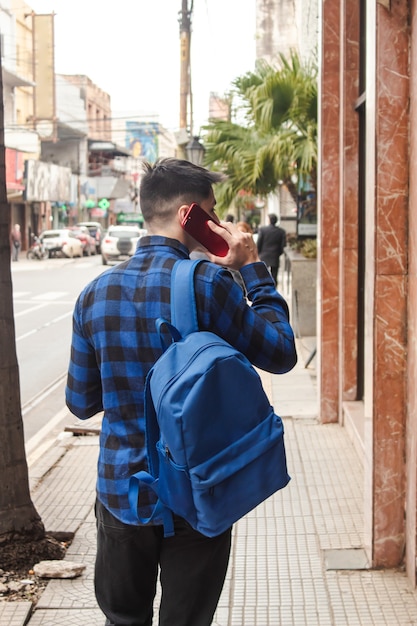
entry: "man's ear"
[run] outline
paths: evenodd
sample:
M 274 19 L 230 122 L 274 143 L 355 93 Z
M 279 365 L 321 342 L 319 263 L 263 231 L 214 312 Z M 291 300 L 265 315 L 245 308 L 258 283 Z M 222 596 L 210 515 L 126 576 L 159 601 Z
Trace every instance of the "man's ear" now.
M 181 224 L 189 208 L 189 205 L 181 205 L 178 210 L 178 216 Z

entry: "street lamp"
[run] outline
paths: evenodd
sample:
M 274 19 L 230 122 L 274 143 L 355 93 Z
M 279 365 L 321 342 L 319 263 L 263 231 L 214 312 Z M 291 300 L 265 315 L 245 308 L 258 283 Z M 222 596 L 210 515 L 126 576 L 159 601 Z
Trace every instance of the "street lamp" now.
M 200 142 L 198 137 L 194 136 L 190 140 L 185 147 L 186 156 L 189 161 L 195 165 L 202 166 L 205 150 L 204 146 Z

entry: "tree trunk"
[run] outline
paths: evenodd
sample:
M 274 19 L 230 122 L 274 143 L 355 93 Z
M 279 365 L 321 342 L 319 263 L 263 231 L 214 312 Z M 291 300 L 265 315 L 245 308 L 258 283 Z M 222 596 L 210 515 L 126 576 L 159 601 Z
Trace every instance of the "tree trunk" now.
M 1 60 L 0 61 L 0 295 L 0 440 L 0 543 L 21 538 L 25 540 L 42 538 L 45 534 L 44 526 L 32 502 L 29 487 L 28 468 L 25 454 L 23 424 L 21 410 L 19 372 L 16 349 L 11 274 L 10 225 L 10 209 L 7 199 L 5 161 L 3 90 Z

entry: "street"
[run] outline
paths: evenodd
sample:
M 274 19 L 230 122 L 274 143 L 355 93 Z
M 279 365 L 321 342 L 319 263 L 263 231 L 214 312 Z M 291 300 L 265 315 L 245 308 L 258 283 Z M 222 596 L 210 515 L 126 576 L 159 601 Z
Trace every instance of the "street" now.
M 16 344 L 20 376 L 20 388 L 26 447 L 33 445 L 53 428 L 60 428 L 65 406 L 64 393 L 66 374 L 69 359 L 73 308 L 78 294 L 87 283 L 107 268 L 101 264 L 101 255 L 91 257 L 68 259 L 55 258 L 42 261 L 29 261 L 23 258 L 18 262 L 11 264 L 12 275 Z

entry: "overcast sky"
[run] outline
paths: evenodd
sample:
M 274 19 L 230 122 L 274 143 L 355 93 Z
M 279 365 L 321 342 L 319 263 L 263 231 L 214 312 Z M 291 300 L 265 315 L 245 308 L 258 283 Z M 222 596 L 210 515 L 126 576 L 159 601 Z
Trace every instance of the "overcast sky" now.
M 113 116 L 158 114 L 158 121 L 171 130 L 177 130 L 179 125 L 180 51 L 178 16 L 182 5 L 181 0 L 115 0 L 107 2 L 100 0 L 28 0 L 28 4 L 38 13 L 55 13 L 55 69 L 56 73 L 85 74 L 102 89 L 111 95 Z M 209 92 L 222 94 L 228 90 L 235 78 L 254 68 L 255 56 L 255 0 L 194 0 L 191 41 L 192 85 L 194 97 L 194 131 L 198 134 L 200 126 L 207 122 Z

